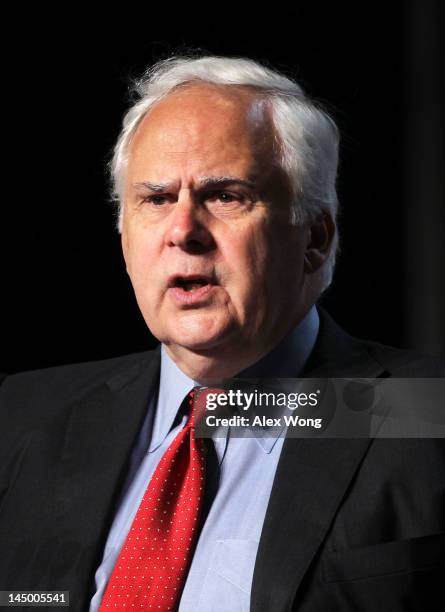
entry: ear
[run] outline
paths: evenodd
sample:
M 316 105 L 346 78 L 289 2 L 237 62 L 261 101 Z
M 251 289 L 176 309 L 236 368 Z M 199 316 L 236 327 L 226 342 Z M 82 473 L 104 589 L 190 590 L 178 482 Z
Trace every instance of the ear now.
M 304 269 L 306 273 L 311 274 L 317 271 L 325 262 L 329 255 L 336 228 L 335 223 L 331 215 L 328 211 L 324 211 L 315 218 L 309 225 L 309 241 L 305 250 L 304 263 Z

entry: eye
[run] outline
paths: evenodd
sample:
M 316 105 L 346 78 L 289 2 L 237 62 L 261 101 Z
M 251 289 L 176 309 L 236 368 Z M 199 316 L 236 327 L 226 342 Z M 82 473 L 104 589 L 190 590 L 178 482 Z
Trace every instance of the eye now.
M 220 199 L 220 201 L 228 203 L 229 202 L 240 199 L 240 197 L 228 192 L 220 192 L 218 195 L 218 199 Z
M 152 204 L 156 206 L 160 206 L 165 204 L 169 202 L 170 200 L 168 196 L 163 194 L 153 194 L 143 198 L 143 203 L 145 203 Z
M 218 200 L 220 202 L 224 204 L 237 203 L 242 203 L 245 199 L 243 195 L 231 192 L 225 191 L 217 191 L 210 194 L 207 198 L 208 200 L 213 202 Z

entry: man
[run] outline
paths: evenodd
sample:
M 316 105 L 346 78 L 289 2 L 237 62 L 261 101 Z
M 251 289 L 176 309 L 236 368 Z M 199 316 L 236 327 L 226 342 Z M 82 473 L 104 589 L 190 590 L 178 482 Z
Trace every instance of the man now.
M 174 58 L 156 65 L 139 83 L 139 99 L 126 115 L 112 164 L 124 258 L 138 303 L 148 327 L 161 343 L 159 351 L 7 377 L 1 391 L 2 462 L 0 532 L 3 554 L 0 563 L 0 589 L 69 590 L 72 610 L 142 608 L 234 611 L 435 609 L 442 582 L 445 521 L 444 484 L 445 450 L 441 440 L 303 439 L 214 439 L 205 451 L 194 438 L 186 396 L 193 387 L 233 377 L 335 376 L 339 377 L 442 376 L 441 364 L 348 336 L 315 303 L 331 279 L 337 242 L 335 181 L 338 143 L 337 127 L 292 81 L 249 60 L 206 57 L 192 59 Z M 192 460 L 206 472 L 207 489 L 185 507 L 172 488 L 171 476 L 188 474 Z M 162 524 L 164 512 L 173 520 L 192 511 L 197 527 L 187 531 L 187 548 Z M 173 456 L 182 456 L 185 438 L 191 460 L 177 465 Z M 161 492 L 174 496 L 173 510 L 160 502 Z M 173 563 L 170 543 L 176 541 L 182 563 Z M 159 544 L 150 522 L 169 544 Z M 152 559 L 141 540 L 160 553 Z M 159 589 L 169 592 L 167 602 Z

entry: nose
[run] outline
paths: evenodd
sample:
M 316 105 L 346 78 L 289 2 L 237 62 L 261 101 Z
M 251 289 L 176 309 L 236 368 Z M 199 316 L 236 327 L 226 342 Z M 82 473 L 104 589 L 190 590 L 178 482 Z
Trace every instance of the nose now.
M 168 226 L 166 236 L 166 241 L 169 246 L 175 246 L 192 253 L 202 253 L 212 248 L 214 244 L 213 236 L 209 228 L 205 213 L 193 199 L 189 190 L 181 190 L 178 199 L 168 219 Z

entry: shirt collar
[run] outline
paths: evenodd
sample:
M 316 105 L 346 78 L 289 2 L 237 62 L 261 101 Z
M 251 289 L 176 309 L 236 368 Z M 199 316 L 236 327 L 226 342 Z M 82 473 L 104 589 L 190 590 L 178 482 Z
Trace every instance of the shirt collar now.
M 158 448 L 166 438 L 172 427 L 182 402 L 187 394 L 198 384 L 186 375 L 169 356 L 164 345 L 161 345 L 161 363 L 159 392 L 156 412 L 153 427 L 149 452 L 152 452 Z
M 257 362 L 244 370 L 235 377 L 239 378 L 295 378 L 299 376 L 303 369 L 314 346 L 318 334 L 319 324 L 319 316 L 315 306 L 312 307 L 298 325 L 294 328 L 266 355 Z
M 267 378 L 297 378 L 302 372 L 316 341 L 319 328 L 319 316 L 315 304 L 296 327 L 291 330 L 267 355 L 254 364 L 238 374 L 236 378 L 244 379 Z M 283 430 L 272 430 L 265 429 L 257 429 L 255 438 L 263 450 L 267 453 L 271 452 Z
M 236 378 L 296 378 L 303 370 L 305 364 L 314 346 L 318 334 L 319 324 L 319 317 L 315 306 L 313 306 L 299 324 L 284 337 L 277 346 L 264 357 L 254 364 L 238 374 Z M 161 367 L 159 393 L 149 452 L 156 450 L 166 438 L 172 427 L 183 399 L 191 389 L 199 384 L 184 373 L 169 356 L 163 344 L 161 350 Z M 256 437 L 257 442 L 266 453 L 270 453 L 280 434 L 278 431 L 274 437 Z

